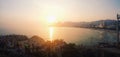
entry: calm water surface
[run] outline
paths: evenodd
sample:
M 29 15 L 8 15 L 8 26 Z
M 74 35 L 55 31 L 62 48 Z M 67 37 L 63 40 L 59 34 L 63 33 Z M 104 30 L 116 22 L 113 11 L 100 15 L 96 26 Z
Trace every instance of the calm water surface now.
M 47 28 L 45 31 L 45 29 L 40 31 L 40 34 L 39 35 L 44 38 L 49 40 L 60 39 L 66 40 L 64 41 L 71 43 L 69 42 L 78 44 L 91 45 L 95 45 L 99 42 L 110 42 L 108 43 L 116 42 L 116 34 L 114 30 L 114 32 L 112 31 L 100 30 L 88 29 L 82 28 L 78 28 L 64 27 L 51 27 Z
M 116 42 L 116 35 L 115 31 L 111 31 L 101 30 L 88 29 L 84 28 L 79 28 L 65 27 L 48 27 L 44 28 L 40 28 L 39 30 L 34 31 L 34 32 L 30 30 L 30 32 L 27 32 L 23 31 L 25 32 L 20 31 L 14 34 L 24 34 L 30 36 L 30 37 L 34 35 L 37 35 L 41 37 L 46 40 L 47 40 L 62 39 L 67 42 L 69 43 L 71 43 L 69 42 L 78 44 L 91 45 L 95 45 L 99 42 L 110 42 L 108 43 Z

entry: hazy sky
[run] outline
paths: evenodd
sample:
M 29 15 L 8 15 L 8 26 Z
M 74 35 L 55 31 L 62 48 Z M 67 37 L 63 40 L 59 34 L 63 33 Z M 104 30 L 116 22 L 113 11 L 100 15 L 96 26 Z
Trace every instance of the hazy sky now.
M 83 21 L 92 21 L 106 19 L 114 19 L 116 18 L 116 14 L 119 13 L 120 13 L 120 0 L 0 0 L 0 26 L 7 27 L 17 27 L 17 28 L 21 27 L 22 24 L 22 27 L 31 27 L 31 25 L 34 29 L 34 27 L 38 27 L 38 25 L 40 26 L 44 26 L 43 24 L 47 23 L 47 19 L 45 19 L 49 16 L 54 16 L 56 17 L 56 21 L 72 21 L 76 22 Z

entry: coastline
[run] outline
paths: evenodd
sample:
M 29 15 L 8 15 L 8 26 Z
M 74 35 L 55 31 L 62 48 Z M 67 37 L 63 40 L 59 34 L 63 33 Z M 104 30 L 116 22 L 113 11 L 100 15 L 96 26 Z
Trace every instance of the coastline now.
M 112 29 L 102 28 L 91 28 L 85 27 L 81 27 L 69 26 L 51 26 L 54 27 L 65 27 L 69 28 L 67 27 L 71 28 L 69 27 L 74 28 L 82 28 L 95 30 L 103 31 L 116 32 L 116 29 Z

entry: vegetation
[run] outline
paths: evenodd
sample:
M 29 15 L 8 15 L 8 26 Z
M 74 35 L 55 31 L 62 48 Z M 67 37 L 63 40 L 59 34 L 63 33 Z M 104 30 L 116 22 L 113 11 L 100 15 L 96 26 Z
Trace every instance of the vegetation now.
M 28 36 L 22 35 L 2 35 L 4 36 L 0 36 L 0 57 L 101 57 L 101 55 L 100 51 L 96 48 L 95 47 L 89 48 L 82 45 L 77 45 L 73 43 L 67 43 L 63 40 L 59 39 L 52 41 L 46 41 L 42 38 L 38 36 L 34 36 L 30 38 L 26 37 Z M 111 57 L 110 55 L 109 57 Z

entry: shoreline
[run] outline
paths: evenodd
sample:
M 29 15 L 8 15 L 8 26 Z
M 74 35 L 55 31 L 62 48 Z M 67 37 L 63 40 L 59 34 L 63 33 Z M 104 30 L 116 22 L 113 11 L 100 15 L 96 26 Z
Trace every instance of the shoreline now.
M 80 27 L 68 26 L 51 26 L 54 27 L 61 27 L 74 28 L 82 28 L 95 30 L 106 31 L 116 32 L 116 29 L 111 29 L 99 28 L 92 28 L 84 27 Z

